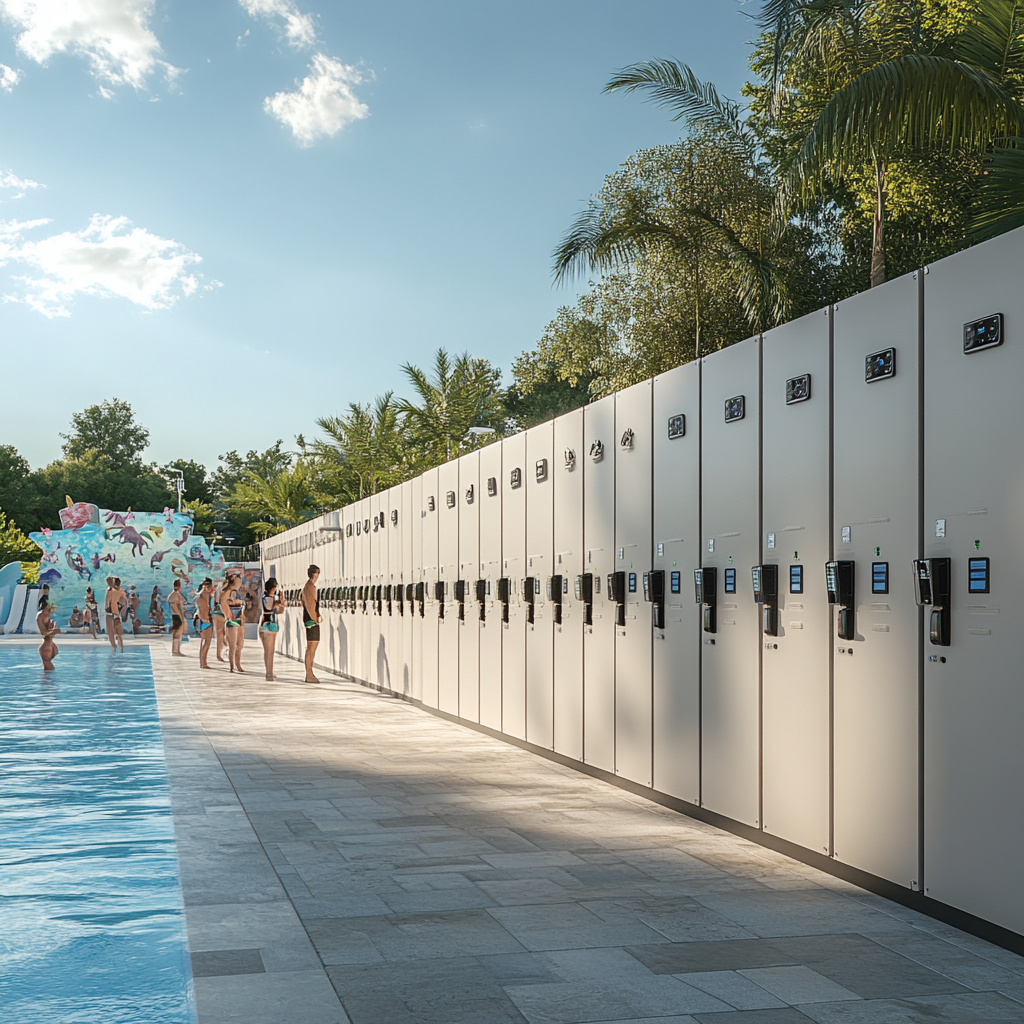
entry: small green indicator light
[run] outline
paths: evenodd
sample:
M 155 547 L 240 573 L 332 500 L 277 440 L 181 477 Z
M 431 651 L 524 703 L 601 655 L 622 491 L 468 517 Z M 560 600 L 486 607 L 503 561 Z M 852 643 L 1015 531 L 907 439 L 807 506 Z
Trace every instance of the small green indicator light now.
M 876 557 L 879 556 L 880 556 L 880 547 L 876 547 L 875 551 Z
M 976 539 L 974 543 L 975 545 L 976 550 L 980 550 L 980 540 Z

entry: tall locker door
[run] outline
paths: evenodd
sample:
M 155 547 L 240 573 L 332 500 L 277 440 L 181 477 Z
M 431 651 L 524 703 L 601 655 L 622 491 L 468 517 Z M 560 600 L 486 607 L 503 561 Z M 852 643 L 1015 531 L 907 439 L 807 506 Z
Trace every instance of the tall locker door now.
M 367 539 L 363 526 L 366 503 L 365 499 L 353 504 L 354 532 L 354 584 L 357 589 L 357 597 L 364 592 L 368 562 Z M 364 641 L 366 630 L 364 608 L 362 600 L 357 600 L 352 618 L 353 629 L 351 657 L 353 666 L 352 673 L 356 679 L 366 680 L 364 649 Z
M 401 621 L 402 643 L 402 658 L 400 678 L 400 693 L 410 697 L 413 693 L 413 638 L 415 605 L 409 600 L 410 587 L 415 581 L 414 569 L 413 534 L 414 524 L 418 523 L 418 508 L 413 501 L 413 481 L 405 481 L 401 486 L 399 513 L 399 528 L 401 532 L 402 554 L 402 568 L 400 584 L 402 588 L 402 614 Z
M 459 631 L 458 607 L 455 598 L 455 584 L 459 578 L 459 528 L 460 510 L 458 498 L 459 478 L 459 464 L 453 461 L 440 466 L 438 487 L 440 494 L 438 518 L 440 579 L 444 586 L 444 598 L 438 621 L 438 665 L 439 709 L 452 714 L 458 714 L 459 681 Z
M 653 645 L 654 789 L 698 805 L 700 802 L 700 683 L 701 615 L 693 595 L 693 567 L 700 565 L 700 365 L 692 362 L 656 377 L 653 386 L 654 568 L 664 573 L 664 628 L 658 629 L 652 623 Z
M 823 565 L 829 559 L 830 407 L 830 314 L 827 308 L 766 333 L 762 343 L 762 562 L 775 567 L 777 599 L 764 602 L 762 630 L 762 829 L 826 856 L 830 851 L 830 618 Z
M 576 581 L 584 572 L 583 549 L 583 479 L 586 461 L 583 446 L 583 408 L 562 415 L 554 420 L 553 465 L 555 574 L 561 576 L 561 622 L 554 625 L 553 673 L 554 701 L 553 739 L 555 751 L 577 760 L 583 760 L 583 652 L 584 604 L 576 595 Z
M 424 554 L 423 536 L 428 522 L 422 477 L 415 477 L 410 483 L 410 495 L 408 513 L 411 521 L 412 535 L 411 545 L 412 555 L 411 581 L 413 585 L 413 602 L 411 607 L 412 637 L 411 680 L 411 693 L 414 700 L 424 701 L 424 662 L 423 655 L 425 616 L 421 612 L 421 607 L 425 608 L 417 598 L 417 585 L 422 583 L 425 591 Z
M 458 577 L 462 582 L 463 602 L 454 606 L 457 616 L 459 662 L 458 675 L 458 715 L 472 722 L 479 722 L 479 684 L 480 605 L 476 599 L 476 581 L 479 576 L 479 533 L 480 529 L 479 452 L 472 452 L 458 460 L 459 484 L 458 498 L 460 506 L 459 521 Z
M 553 742 L 553 596 L 550 592 L 554 558 L 553 551 L 553 423 L 549 421 L 530 429 L 526 435 L 527 455 L 524 473 L 527 496 L 527 564 L 525 577 L 532 581 L 532 596 L 524 594 L 528 602 L 525 609 L 527 614 L 526 635 L 526 691 L 527 741 L 551 749 Z
M 444 502 L 444 495 L 439 493 L 439 471 L 435 468 L 422 474 L 422 567 L 424 587 L 424 616 L 422 620 L 422 668 L 423 702 L 430 707 L 438 708 L 438 631 L 439 613 L 444 604 L 435 599 L 435 584 L 440 578 L 439 567 L 439 526 L 440 510 Z
M 1024 229 L 1018 229 L 933 265 L 925 279 L 925 558 L 951 558 L 950 646 L 931 643 L 931 609 L 925 609 L 924 717 L 925 891 L 929 896 L 1024 934 L 1024 887 L 1018 882 L 1024 845 L 1024 741 L 1024 687 L 1021 683 L 1015 581 L 1024 580 L 1024 449 L 1024 412 L 1020 392 L 1024 376 L 1024 294 L 1021 287 L 1024 262 Z M 971 352 L 964 353 L 965 333 Z M 992 346 L 994 332 L 1002 342 Z
M 351 508 L 346 506 L 339 514 L 340 538 L 339 548 L 340 552 L 339 583 L 343 595 L 347 593 L 347 589 L 351 584 L 351 550 L 353 537 L 349 533 L 352 521 Z M 347 601 L 343 599 L 341 603 L 338 638 L 339 649 L 338 666 L 340 672 L 347 675 L 351 674 L 350 640 L 351 634 L 351 619 Z
M 502 651 L 502 732 L 518 738 L 525 738 L 526 728 L 526 613 L 522 592 L 522 583 L 527 574 L 526 555 L 526 489 L 523 482 L 526 469 L 526 434 L 520 433 L 503 440 L 503 482 L 502 535 L 503 575 L 508 581 L 508 621 L 504 624 Z
M 584 407 L 584 457 L 586 461 L 584 476 L 584 574 L 592 577 L 592 625 L 584 627 L 584 762 L 610 772 L 614 772 L 615 734 L 615 626 L 616 608 L 606 591 L 608 576 L 614 571 L 615 515 L 615 397 L 610 396 Z
M 480 686 L 480 723 L 498 731 L 501 727 L 503 604 L 499 599 L 498 582 L 503 575 L 502 558 L 502 443 L 491 443 L 479 451 L 479 488 L 480 556 L 479 577 L 484 580 L 486 591 L 483 620 L 480 624 L 479 644 Z
M 652 417 L 652 381 L 646 380 L 615 395 L 615 467 L 616 489 L 615 531 L 615 570 L 625 573 L 624 612 L 616 629 L 615 666 L 615 773 L 647 787 L 652 785 L 653 686 L 652 667 L 652 608 L 645 600 L 642 576 L 652 568 L 652 478 L 653 460 Z
M 759 339 L 750 339 L 704 358 L 702 373 L 702 565 L 718 570 L 717 633 L 703 635 L 702 682 L 702 804 L 708 808 L 750 825 L 759 825 L 759 716 L 760 614 L 753 598 L 751 568 L 760 562 L 759 527 Z
M 385 495 L 376 493 L 370 500 L 371 520 L 371 561 L 373 594 L 371 623 L 372 647 L 370 654 L 372 661 L 372 674 L 369 680 L 379 686 L 387 686 L 387 660 L 386 609 L 381 598 L 387 575 L 387 558 L 386 529 L 380 524 L 384 517 Z
M 834 313 L 834 476 L 833 554 L 836 561 L 854 561 L 854 640 L 838 636 L 839 611 L 833 618 L 834 758 L 834 856 L 840 861 L 914 889 L 918 880 L 918 837 L 919 619 L 910 567 L 919 545 L 918 473 L 919 438 L 918 281 L 911 274 L 839 303 Z M 887 376 L 885 355 L 873 360 L 872 382 L 868 382 L 868 356 L 895 349 L 894 374 Z
M 400 613 L 399 592 L 402 586 L 403 565 L 402 552 L 402 529 L 401 508 L 402 488 L 400 484 L 387 491 L 385 522 L 386 538 L 388 548 L 388 573 L 386 583 L 390 588 L 390 605 L 386 607 L 388 640 L 388 688 L 397 692 L 402 692 L 403 618 Z

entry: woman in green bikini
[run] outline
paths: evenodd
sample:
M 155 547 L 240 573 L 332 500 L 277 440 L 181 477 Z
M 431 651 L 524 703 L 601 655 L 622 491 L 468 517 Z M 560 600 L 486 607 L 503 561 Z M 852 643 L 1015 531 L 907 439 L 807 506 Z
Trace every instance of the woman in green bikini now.
M 263 648 L 266 673 L 267 681 L 273 681 L 274 677 L 273 665 L 278 629 L 277 614 L 284 610 L 284 603 L 278 591 L 278 581 L 273 577 L 269 577 L 265 584 L 265 592 L 262 598 L 262 621 L 260 627 L 260 637 Z
M 224 617 L 230 671 L 244 674 L 238 659 L 239 639 L 244 628 L 240 620 L 233 617 L 234 611 L 232 605 L 236 597 L 235 593 L 238 582 L 238 575 L 229 575 L 225 581 L 221 593 L 219 605 L 219 610 Z

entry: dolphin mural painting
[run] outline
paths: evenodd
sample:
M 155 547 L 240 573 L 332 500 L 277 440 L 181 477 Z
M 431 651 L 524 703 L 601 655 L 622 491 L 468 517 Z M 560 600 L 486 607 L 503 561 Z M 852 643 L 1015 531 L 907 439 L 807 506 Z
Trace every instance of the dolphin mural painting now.
M 156 588 L 158 601 L 163 605 L 171 591 L 175 580 L 179 579 L 187 604 L 192 607 L 196 590 L 206 576 L 218 580 L 223 577 L 225 562 L 221 552 L 212 551 L 201 536 L 193 536 L 193 523 L 189 516 L 166 509 L 155 513 L 101 509 L 86 502 L 71 502 L 62 512 L 63 530 L 43 530 L 29 535 L 42 551 L 43 572 L 39 579 L 50 584 L 51 602 L 57 607 L 53 617 L 61 627 L 67 626 L 73 606 L 85 607 L 85 589 L 91 581 L 98 600 L 103 601 L 102 571 L 105 565 L 110 574 L 119 576 L 126 590 L 134 585 L 139 593 L 150 593 Z M 140 618 L 146 623 L 147 611 L 140 607 Z M 190 536 L 193 540 L 187 549 L 181 549 Z

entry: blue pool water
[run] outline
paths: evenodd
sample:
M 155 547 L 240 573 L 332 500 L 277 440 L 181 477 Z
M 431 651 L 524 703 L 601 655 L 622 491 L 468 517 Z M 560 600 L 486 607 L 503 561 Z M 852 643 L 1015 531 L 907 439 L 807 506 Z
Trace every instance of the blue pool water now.
M 139 647 L 114 656 L 107 647 L 79 649 L 63 644 L 53 673 L 44 673 L 34 646 L 0 647 L 0 959 L 0 1020 L 20 1024 L 87 1022 L 98 1024 L 192 1024 L 195 1014 L 165 762 L 148 647 Z

